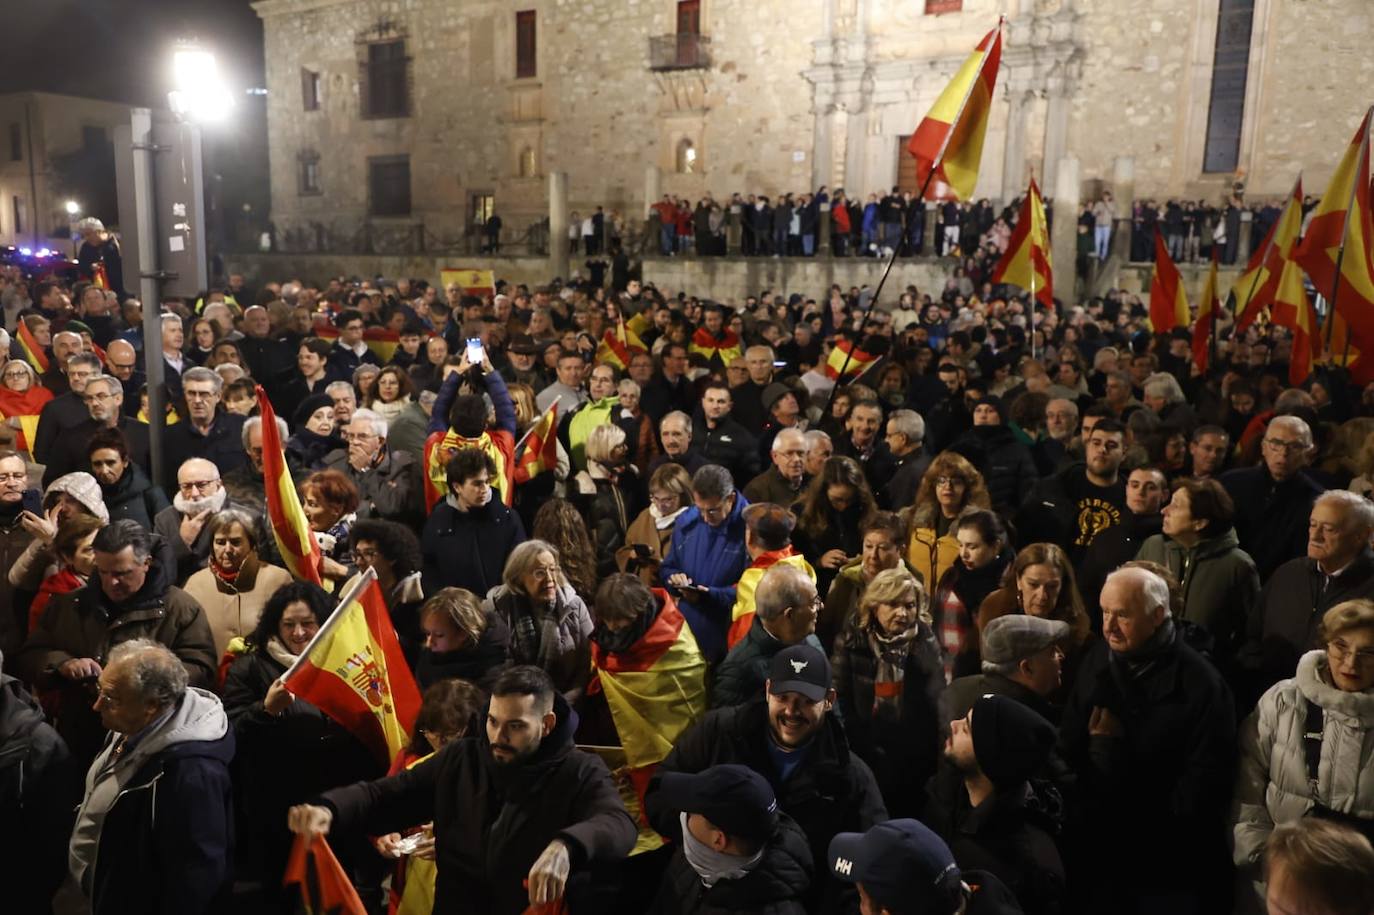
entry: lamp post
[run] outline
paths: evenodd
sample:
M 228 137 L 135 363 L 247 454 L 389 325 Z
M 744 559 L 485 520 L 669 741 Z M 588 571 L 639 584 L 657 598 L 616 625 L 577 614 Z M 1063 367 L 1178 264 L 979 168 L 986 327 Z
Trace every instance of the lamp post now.
M 77 255 L 77 236 L 75 230 L 75 224 L 81 212 L 81 207 L 77 201 L 68 199 L 65 203 L 64 207 L 69 221 L 69 235 L 72 247 L 72 256 L 74 260 Z

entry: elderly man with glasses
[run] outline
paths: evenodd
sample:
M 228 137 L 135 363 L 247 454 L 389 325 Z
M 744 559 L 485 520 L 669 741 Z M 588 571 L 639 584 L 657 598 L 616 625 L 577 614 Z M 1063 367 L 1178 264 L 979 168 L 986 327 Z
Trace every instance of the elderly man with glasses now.
M 176 487 L 172 506 L 158 513 L 154 519 L 154 529 L 171 547 L 176 561 L 175 580 L 184 583 L 190 575 L 204 567 L 210 554 L 212 543 L 208 522 L 213 515 L 228 507 L 235 507 L 256 515 L 251 507 L 230 502 L 218 468 L 211 462 L 202 458 L 191 458 L 183 463 L 176 471 Z
M 45 465 L 53 459 L 57 443 L 74 428 L 86 422 L 91 417 L 82 396 L 87 381 L 101 374 L 101 364 L 99 358 L 93 354 L 77 352 L 66 360 L 66 378 L 70 387 L 44 405 L 39 414 L 38 432 L 33 442 L 31 451 L 34 461 Z
M 332 450 L 325 458 L 325 468 L 339 471 L 352 480 L 359 490 L 360 497 L 357 515 L 359 520 L 376 518 L 418 527 L 422 520 L 419 466 L 412 455 L 388 447 L 388 424 L 386 419 L 370 409 L 357 409 L 343 428 L 342 435 L 348 448 Z
M 1308 540 L 1307 527 L 1313 504 L 1324 488 L 1304 472 L 1315 450 L 1311 430 L 1304 420 L 1296 416 L 1277 416 L 1270 422 L 1261 444 L 1261 462 L 1257 466 L 1235 469 L 1221 475 L 1219 479 L 1236 505 L 1235 527 L 1240 546 L 1253 558 L 1262 581 L 1266 580 L 1284 562 L 1304 555 Z
M 110 342 L 105 351 L 105 372 L 119 380 L 124 396 L 123 411 L 130 416 L 136 416 L 139 408 L 139 392 L 146 379 L 140 367 L 137 350 L 128 340 L 117 339 Z
M 149 462 L 149 442 L 148 425 L 123 414 L 124 392 L 119 379 L 109 375 L 96 375 L 86 381 L 81 396 L 88 413 L 89 419 L 65 432 L 53 448 L 43 475 L 44 487 L 62 475 L 86 469 L 89 444 L 96 433 L 105 429 L 118 429 L 123 435 L 128 446 L 130 461 L 146 468 Z

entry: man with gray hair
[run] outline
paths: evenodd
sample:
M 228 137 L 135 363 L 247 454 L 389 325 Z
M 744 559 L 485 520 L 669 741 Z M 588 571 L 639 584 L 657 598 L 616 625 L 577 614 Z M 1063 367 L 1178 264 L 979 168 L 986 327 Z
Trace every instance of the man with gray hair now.
M 672 411 L 663 417 L 659 424 L 659 435 L 663 450 L 663 454 L 657 456 L 650 462 L 649 475 L 660 466 L 670 462 L 679 464 L 690 473 L 694 473 L 707 463 L 692 445 L 693 425 L 691 416 L 681 411 Z
M 1077 774 L 1084 820 L 1077 872 L 1085 878 L 1083 905 L 1085 911 L 1130 913 L 1227 911 L 1230 877 L 1227 831 L 1236 741 L 1235 709 L 1231 693 L 1215 668 L 1180 637 L 1170 613 L 1170 587 L 1159 575 L 1140 567 L 1123 567 L 1107 577 L 1101 596 L 1103 640 L 1093 645 L 1084 656 L 1065 708 L 1060 739 L 1066 760 Z M 1111 862 L 1147 860 L 1162 847 L 1170 847 L 1170 868 L 1121 869 Z
M 1233 469 L 1218 478 L 1233 500 L 1236 510 L 1234 523 L 1240 547 L 1253 558 L 1263 582 L 1284 562 L 1303 555 L 1307 542 L 1307 526 L 1313 503 L 1324 488 L 1304 472 L 1314 452 L 1312 434 L 1307 422 L 1298 416 L 1277 416 L 1269 423 L 1261 443 L 1261 462 L 1258 466 Z
M 823 650 L 815 632 L 815 625 L 821 603 L 814 580 L 804 569 L 792 564 L 777 563 L 770 567 L 759 582 L 754 596 L 755 620 L 745 637 L 730 650 L 715 672 L 710 704 L 713 709 L 755 701 L 764 688 L 773 656 L 789 646 L 804 642 L 819 650 Z
M 744 488 L 744 493 L 751 503 L 766 502 L 789 506 L 799 499 L 809 479 L 805 466 L 806 444 L 804 433 L 795 428 L 784 428 L 777 432 L 773 440 L 770 454 L 772 463 L 768 469 L 753 478 Z
M 376 518 L 416 526 L 422 523 L 420 465 L 414 456 L 388 447 L 388 421 L 373 410 L 363 408 L 355 411 L 342 432 L 348 448 L 331 451 L 325 458 L 325 468 L 339 471 L 353 481 L 359 492 L 358 519 Z
M 350 382 L 341 380 L 332 382 L 325 387 L 325 392 L 331 399 L 334 405 L 334 417 L 336 429 L 342 429 L 350 420 L 354 411 L 357 407 L 357 402 L 355 390 Z
M 66 387 L 63 393 L 44 404 L 39 414 L 38 431 L 31 449 L 35 462 L 45 464 L 52 459 L 57 443 L 74 428 L 86 422 L 91 417 L 82 396 L 87 380 L 102 374 L 101 360 L 92 353 L 79 352 L 67 358 L 65 369 Z
M 226 900 L 231 883 L 233 807 L 229 767 L 234 755 L 234 738 L 221 702 L 211 691 L 191 686 L 185 667 L 173 652 L 153 639 L 135 638 L 114 646 L 95 684 L 95 708 L 110 735 L 90 767 L 69 846 L 69 870 L 95 915 L 142 911 L 212 912 Z
M 818 429 L 812 429 L 805 433 L 807 447 L 806 464 L 806 472 L 813 477 L 821 472 L 826 462 L 834 453 L 834 447 L 833 442 L 828 433 Z
M 892 472 L 875 489 L 875 495 L 880 506 L 886 509 L 895 511 L 913 504 L 921 479 L 933 458 L 924 447 L 925 421 L 919 413 L 909 408 L 892 411 L 886 422 L 884 444 L 892 456 Z
M 69 359 L 84 351 L 84 343 L 79 333 L 64 331 L 52 335 L 51 343 L 53 355 L 49 369 L 40 376 L 42 384 L 58 396 L 71 390 L 66 374 Z
M 116 429 L 121 432 L 128 447 L 131 462 L 145 468 L 149 466 L 149 436 L 147 424 L 125 414 L 123 410 L 124 387 L 116 377 L 98 374 L 86 381 L 80 396 L 88 412 L 88 418 L 64 433 L 54 445 L 44 470 L 43 483 L 45 487 L 59 477 L 72 472 L 88 470 L 87 457 L 90 441 L 97 432 L 106 429 Z
M 263 466 L 262 419 L 259 415 L 245 419 L 241 432 L 241 443 L 248 458 L 247 462 L 222 475 L 221 480 L 229 500 L 260 515 L 265 512 L 265 480 Z M 288 424 L 278 415 L 275 422 L 281 442 L 285 443 L 290 434 Z
M 184 462 L 195 457 L 203 458 L 215 464 L 222 474 L 248 462 L 241 444 L 241 432 L 245 417 L 221 409 L 223 379 L 213 370 L 202 367 L 186 369 L 180 381 L 186 409 L 179 422 L 166 428 L 164 443 L 164 484 L 171 483 L 171 477 Z

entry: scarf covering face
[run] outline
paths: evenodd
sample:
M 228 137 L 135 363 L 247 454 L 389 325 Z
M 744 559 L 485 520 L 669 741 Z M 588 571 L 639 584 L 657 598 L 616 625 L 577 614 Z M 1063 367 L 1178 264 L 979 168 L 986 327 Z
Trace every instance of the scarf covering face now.
M 596 624 L 589 638 L 605 651 L 614 654 L 625 652 L 639 641 L 658 617 L 660 607 L 656 599 L 652 608 L 643 612 L 630 624 L 618 630 L 610 630 L 601 621 Z
M 887 636 L 874 618 L 867 632 L 869 646 L 877 662 L 875 669 L 873 715 L 875 720 L 883 719 L 894 721 L 900 718 L 905 665 L 911 645 L 918 631 L 918 626 L 914 625 L 904 632 L 894 636 Z
M 654 521 L 656 530 L 661 531 L 669 529 L 673 527 L 676 521 L 688 508 L 683 507 L 669 514 L 664 514 L 659 510 L 657 506 L 651 503 L 650 508 L 651 517 Z
M 720 881 L 739 879 L 745 876 L 757 866 L 762 858 L 765 848 L 761 848 L 757 853 L 750 857 L 729 854 L 715 850 L 696 839 L 688 829 L 688 813 L 680 812 L 680 820 L 683 842 L 682 847 L 686 860 L 698 874 L 706 888 L 710 888 Z
M 215 514 L 223 509 L 227 500 L 227 492 L 222 486 L 214 495 L 204 499 L 187 499 L 178 492 L 173 498 L 173 505 L 183 516 L 192 517 L 208 510 Z

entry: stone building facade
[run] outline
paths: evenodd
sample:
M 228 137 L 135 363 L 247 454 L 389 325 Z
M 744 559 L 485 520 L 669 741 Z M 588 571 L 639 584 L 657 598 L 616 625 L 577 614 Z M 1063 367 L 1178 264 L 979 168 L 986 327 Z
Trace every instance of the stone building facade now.
M 1351 89 L 1374 79 L 1374 58 L 1363 51 L 1374 36 L 1374 5 L 1367 0 L 849 0 L 515 0 L 262 0 L 254 5 L 265 24 L 273 220 L 280 248 L 300 250 L 437 250 L 472 241 L 473 226 L 495 208 L 511 241 L 547 213 L 548 173 L 566 172 L 570 210 L 583 213 L 600 204 L 637 220 L 658 194 L 782 193 L 826 185 L 864 194 L 914 182 L 904 142 L 973 45 L 1004 15 L 1007 21 L 1002 65 L 977 194 L 1006 201 L 1034 174 L 1052 196 L 1063 157 L 1075 157 L 1084 199 L 1122 172 L 1120 157 L 1130 157 L 1135 197 L 1218 196 L 1240 177 L 1252 196 L 1282 196 L 1302 168 L 1308 188 L 1320 191 L 1368 102 Z

